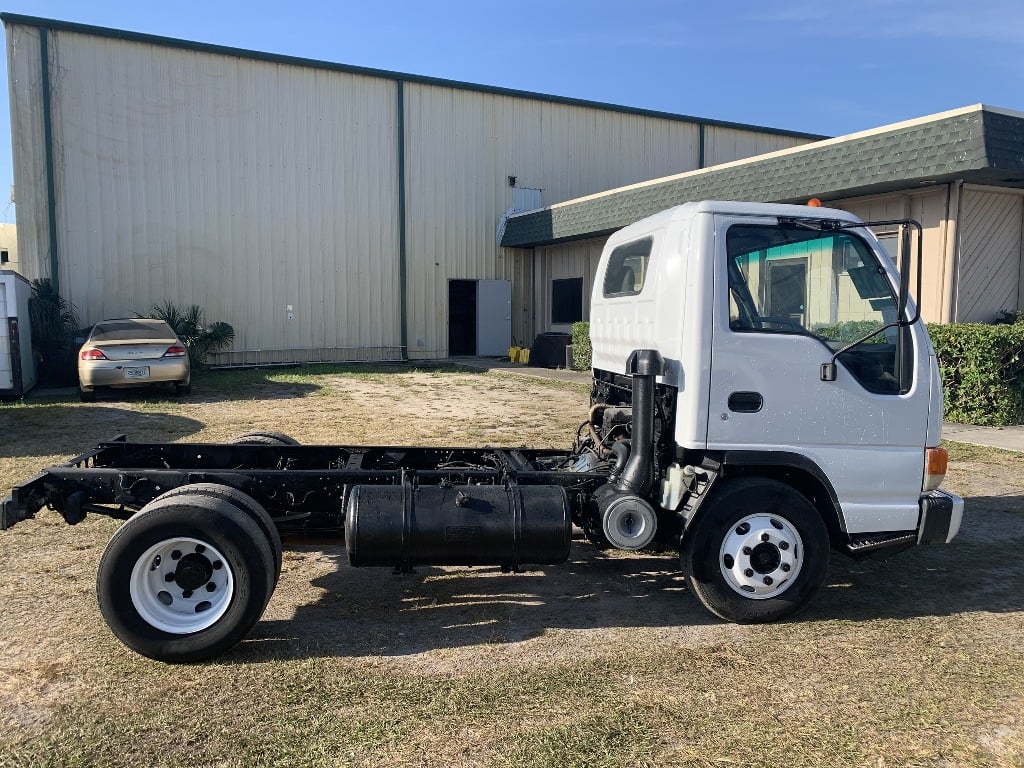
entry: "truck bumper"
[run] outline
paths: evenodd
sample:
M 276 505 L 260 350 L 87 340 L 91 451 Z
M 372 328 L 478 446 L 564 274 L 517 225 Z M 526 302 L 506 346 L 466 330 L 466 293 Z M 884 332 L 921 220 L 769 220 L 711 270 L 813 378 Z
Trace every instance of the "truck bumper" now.
M 964 499 L 941 489 L 936 489 L 922 496 L 920 500 L 920 512 L 917 543 L 921 545 L 950 543 L 957 534 L 961 525 L 964 507 Z

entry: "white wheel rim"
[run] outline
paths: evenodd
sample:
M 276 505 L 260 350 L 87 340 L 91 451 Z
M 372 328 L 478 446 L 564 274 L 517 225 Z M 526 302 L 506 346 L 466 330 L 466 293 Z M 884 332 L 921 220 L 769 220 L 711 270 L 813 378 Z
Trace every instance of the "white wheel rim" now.
M 130 596 L 134 607 L 143 620 L 155 628 L 173 634 L 188 634 L 198 632 L 215 624 L 229 608 L 234 592 L 234 579 L 228 561 L 217 549 L 206 542 L 186 537 L 176 537 L 154 544 L 135 562 L 130 578 Z
M 766 514 L 754 514 L 737 521 L 725 537 L 720 548 L 719 561 L 721 572 L 729 586 L 740 595 L 755 600 L 773 598 L 785 591 L 799 574 L 804 560 L 802 539 L 794 526 L 782 516 Z

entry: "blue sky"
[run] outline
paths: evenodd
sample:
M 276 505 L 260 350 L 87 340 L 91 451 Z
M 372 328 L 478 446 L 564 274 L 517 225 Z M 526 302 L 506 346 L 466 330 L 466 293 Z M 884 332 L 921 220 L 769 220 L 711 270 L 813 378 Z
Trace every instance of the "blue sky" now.
M 0 10 L 204 42 L 731 121 L 829 135 L 840 135 L 980 102 L 1024 111 L 1024 4 L 1018 0 L 850 0 L 774 0 L 770 2 L 686 0 L 503 0 L 333 2 L 326 0 L 178 0 L 172 3 L 142 0 L 6 0 Z M 0 221 L 14 221 L 14 206 L 6 204 L 6 191 L 13 181 L 6 97 L 0 101 L 0 187 L 5 205 Z M 0 82 L 6 90 L 6 60 Z

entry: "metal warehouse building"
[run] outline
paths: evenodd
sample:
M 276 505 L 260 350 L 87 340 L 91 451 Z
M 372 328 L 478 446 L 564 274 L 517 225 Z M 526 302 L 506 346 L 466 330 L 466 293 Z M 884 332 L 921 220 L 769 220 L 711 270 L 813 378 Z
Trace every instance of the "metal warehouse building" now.
M 569 319 L 567 311 L 549 304 L 577 306 L 577 284 L 550 284 L 551 275 L 577 271 L 578 254 L 547 255 L 542 271 L 534 250 L 499 245 L 506 214 L 804 144 L 821 137 L 260 53 L 9 14 L 2 16 L 7 32 L 20 269 L 29 278 L 54 276 L 85 322 L 142 312 L 165 300 L 203 306 L 208 319 L 229 321 L 236 330 L 235 348 L 219 355 L 217 364 L 442 358 L 452 354 L 503 354 L 511 337 L 522 342 Z

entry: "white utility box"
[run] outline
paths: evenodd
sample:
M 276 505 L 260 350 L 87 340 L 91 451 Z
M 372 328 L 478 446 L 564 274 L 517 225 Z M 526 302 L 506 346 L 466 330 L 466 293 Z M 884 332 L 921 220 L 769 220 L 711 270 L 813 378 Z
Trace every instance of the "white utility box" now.
M 10 270 L 0 270 L 0 398 L 20 397 L 31 389 L 36 383 L 36 369 L 32 349 L 29 313 L 29 299 L 31 295 L 31 285 L 24 277 Z

